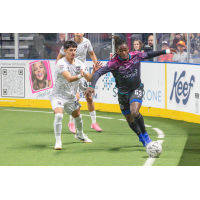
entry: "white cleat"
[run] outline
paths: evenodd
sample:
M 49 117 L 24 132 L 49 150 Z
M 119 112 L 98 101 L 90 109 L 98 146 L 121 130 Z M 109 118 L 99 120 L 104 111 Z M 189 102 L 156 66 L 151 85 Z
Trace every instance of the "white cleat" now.
M 85 143 L 92 143 L 92 140 L 88 138 L 88 136 L 83 133 L 84 134 L 79 134 L 78 132 L 75 136 L 75 139 L 83 141 Z
M 62 142 L 60 141 L 56 141 L 54 149 L 57 150 L 61 150 L 62 148 Z

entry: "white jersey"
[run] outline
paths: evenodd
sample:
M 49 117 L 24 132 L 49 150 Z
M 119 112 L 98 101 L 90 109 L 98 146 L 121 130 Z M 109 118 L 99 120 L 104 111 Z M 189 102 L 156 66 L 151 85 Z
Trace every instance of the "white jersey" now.
M 86 39 L 88 38 L 83 37 L 83 41 L 80 43 L 76 43 L 77 45 L 76 54 L 76 58 L 82 61 L 86 67 L 86 61 L 87 51 L 90 52 L 94 51 L 93 50 L 90 40 Z M 63 55 L 65 55 L 64 49 L 63 45 L 60 50 L 60 53 Z M 71 38 L 70 41 L 74 41 L 75 42 L 74 38 Z
M 58 60 L 55 70 L 55 82 L 52 93 L 50 97 L 50 99 L 53 97 L 59 97 L 65 99 L 72 100 L 72 102 L 75 98 L 77 91 L 79 83 L 79 80 L 72 82 L 71 83 L 66 80 L 62 74 L 64 71 L 68 71 L 72 77 L 80 74 L 80 73 L 81 68 L 84 72 L 84 74 L 88 73 L 89 72 L 85 71 L 85 67 L 83 63 L 79 60 L 75 58 L 75 64 L 72 64 L 67 61 L 65 57 L 61 58 L 63 59 Z

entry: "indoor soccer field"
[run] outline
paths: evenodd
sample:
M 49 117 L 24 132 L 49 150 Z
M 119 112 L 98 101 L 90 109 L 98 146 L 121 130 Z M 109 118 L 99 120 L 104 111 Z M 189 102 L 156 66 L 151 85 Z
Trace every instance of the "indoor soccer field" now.
M 162 153 L 159 158 L 152 159 L 147 156 L 146 149 L 139 141 L 135 133 L 130 129 L 121 113 L 97 112 L 97 121 L 103 130 L 101 134 L 90 128 L 91 123 L 91 119 L 88 111 L 81 111 L 83 119 L 83 126 L 84 132 L 94 143 L 84 143 L 75 139 L 74 134 L 70 133 L 68 127 L 69 115 L 64 113 L 62 133 L 62 150 L 54 150 L 55 140 L 53 129 L 54 114 L 51 109 L 28 108 L 6 107 L 0 107 L 1 122 L 0 129 L 0 166 L 152 166 L 200 166 L 200 124 L 190 123 L 187 122 L 155 117 L 144 117 L 146 128 L 148 133 L 153 141 L 159 140 L 162 144 Z

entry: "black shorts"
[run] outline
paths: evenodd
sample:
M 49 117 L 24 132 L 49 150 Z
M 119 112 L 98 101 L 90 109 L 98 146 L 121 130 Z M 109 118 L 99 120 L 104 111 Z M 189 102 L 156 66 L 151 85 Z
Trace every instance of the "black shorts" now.
M 121 110 L 124 115 L 130 114 L 130 104 L 133 102 L 140 102 L 138 103 L 142 104 L 142 101 L 144 89 L 144 85 L 142 83 L 141 86 L 131 92 L 127 94 L 123 95 L 120 93 L 118 93 L 118 99 L 120 107 Z

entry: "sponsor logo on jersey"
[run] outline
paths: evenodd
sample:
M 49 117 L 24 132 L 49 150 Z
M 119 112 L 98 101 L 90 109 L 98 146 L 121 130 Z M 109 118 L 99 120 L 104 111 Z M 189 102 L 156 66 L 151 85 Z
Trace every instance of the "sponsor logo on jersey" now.
M 120 71 L 120 69 L 124 69 L 125 67 L 124 66 L 120 66 L 119 69 Z
M 132 72 L 134 73 L 124 75 L 123 78 L 128 78 L 138 76 L 138 70 L 136 69 Z
M 59 65 L 60 69 L 64 68 L 64 65 Z
M 134 64 L 140 63 L 139 62 L 139 60 L 137 58 L 134 62 Z

